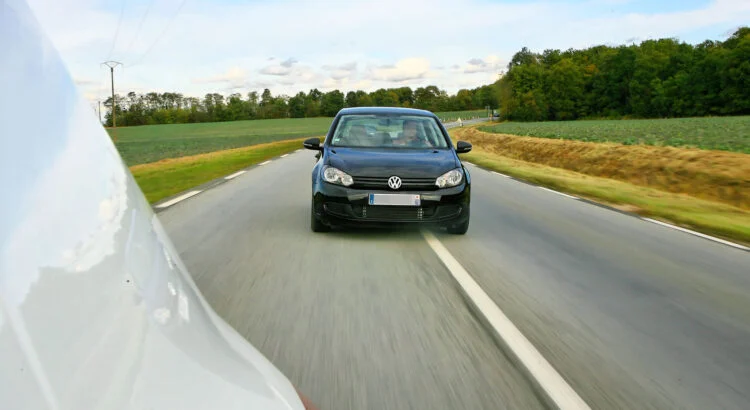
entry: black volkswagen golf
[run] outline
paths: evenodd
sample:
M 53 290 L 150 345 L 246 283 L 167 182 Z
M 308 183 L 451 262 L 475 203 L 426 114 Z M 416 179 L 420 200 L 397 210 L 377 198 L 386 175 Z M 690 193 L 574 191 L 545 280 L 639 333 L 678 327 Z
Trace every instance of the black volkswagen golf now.
M 443 226 L 451 233 L 464 234 L 468 231 L 470 214 L 470 176 L 456 154 L 471 151 L 471 144 L 461 141 L 454 147 L 447 132 L 435 115 L 429 111 L 401 108 L 344 108 L 337 114 L 323 144 L 316 137 L 304 141 L 305 148 L 322 152 L 312 172 L 311 229 L 316 232 L 326 231 L 333 226 L 378 226 L 398 224 L 429 224 Z

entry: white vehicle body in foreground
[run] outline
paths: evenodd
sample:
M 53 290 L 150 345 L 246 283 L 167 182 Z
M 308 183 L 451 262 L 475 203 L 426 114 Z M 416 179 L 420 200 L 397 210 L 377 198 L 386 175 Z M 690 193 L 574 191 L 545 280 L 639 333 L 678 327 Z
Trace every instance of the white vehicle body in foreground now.
M 0 0 L 0 190 L 0 378 L 0 409 L 304 409 L 292 384 L 258 351 L 214 313 L 199 292 L 141 192 L 88 103 L 81 98 L 54 48 L 39 28 L 27 5 L 21 0 Z

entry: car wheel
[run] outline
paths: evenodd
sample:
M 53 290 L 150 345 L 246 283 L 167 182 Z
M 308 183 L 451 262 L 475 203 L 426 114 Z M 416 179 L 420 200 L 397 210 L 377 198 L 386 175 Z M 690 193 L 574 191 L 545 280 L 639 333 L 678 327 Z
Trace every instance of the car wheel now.
M 448 225 L 447 228 L 447 232 L 453 234 L 460 235 L 464 235 L 468 231 L 470 219 L 468 217 L 464 222 L 459 224 L 453 225 Z
M 314 232 L 326 232 L 330 230 L 330 227 L 322 223 L 319 218 L 317 218 L 314 212 L 313 204 L 311 202 L 311 230 Z

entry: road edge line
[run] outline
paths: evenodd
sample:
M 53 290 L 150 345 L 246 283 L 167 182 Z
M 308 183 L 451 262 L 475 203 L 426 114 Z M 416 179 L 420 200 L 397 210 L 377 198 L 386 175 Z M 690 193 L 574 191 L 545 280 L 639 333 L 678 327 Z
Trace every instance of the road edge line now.
M 543 190 L 553 193 L 569 198 L 574 199 L 578 199 L 577 197 L 561 192 L 545 187 L 541 186 L 537 186 Z
M 490 172 L 493 174 L 501 176 L 505 178 L 511 178 L 510 176 L 496 171 L 491 170 Z
M 543 395 L 554 407 L 562 410 L 577 409 L 590 410 L 589 406 L 510 320 L 471 276 L 436 237 L 430 232 L 422 230 L 422 235 L 432 249 L 457 282 L 467 298 L 484 318 L 490 326 L 496 337 L 501 343 L 517 361 L 530 379 L 534 382 Z
M 189 198 L 190 198 L 203 192 L 202 190 L 194 190 L 186 193 L 182 195 L 172 199 L 168 201 L 155 206 L 156 207 L 161 209 L 169 207 Z
M 247 172 L 246 170 L 241 170 L 229 175 L 224 177 L 225 180 L 230 180 L 235 178 Z
M 736 243 L 691 230 L 667 223 L 653 219 L 644 217 L 641 217 L 642 220 L 680 231 L 709 240 L 729 246 L 742 250 L 746 251 L 750 251 L 750 248 Z

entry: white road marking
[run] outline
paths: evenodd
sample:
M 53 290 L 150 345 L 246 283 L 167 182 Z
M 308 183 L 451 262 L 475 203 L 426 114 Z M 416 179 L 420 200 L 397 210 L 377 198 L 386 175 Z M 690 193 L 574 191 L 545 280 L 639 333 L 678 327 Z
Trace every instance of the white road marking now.
M 491 173 L 507 178 L 512 178 L 508 175 L 504 174 L 494 171 L 490 171 Z
M 262 166 L 268 164 L 273 161 L 269 160 L 266 160 L 268 161 L 263 162 L 257 165 Z
M 280 158 L 284 158 L 288 156 L 290 154 L 284 154 L 280 156 Z
M 189 198 L 198 194 L 202 192 L 201 190 L 194 190 L 180 196 L 164 203 L 160 204 L 155 207 L 160 208 L 165 208 L 173 205 L 179 202 Z
M 469 165 L 474 166 L 476 165 L 472 163 L 467 161 L 462 161 L 463 163 Z
M 557 191 L 544 187 L 540 187 L 542 186 L 538 187 L 546 191 L 547 191 L 560 195 L 570 198 L 574 199 L 578 199 L 577 197 L 573 196 Z
M 303 151 L 303 149 L 298 149 L 294 152 L 299 152 Z
M 643 220 L 657 224 L 663 226 L 684 232 L 707 239 L 743 250 L 750 251 L 750 248 L 745 246 L 728 241 L 708 235 L 701 233 L 677 226 L 666 223 L 656 220 L 648 218 L 642 218 Z
M 423 231 L 422 234 L 427 242 L 459 284 L 472 302 L 491 325 L 493 329 L 542 389 L 549 399 L 561 410 L 576 409 L 591 409 L 583 400 L 500 309 L 436 237 L 431 232 Z
M 244 170 L 242 170 L 230 175 L 229 175 L 225 177 L 226 180 L 230 180 L 245 173 L 246 171 Z

